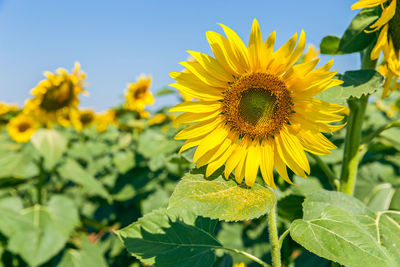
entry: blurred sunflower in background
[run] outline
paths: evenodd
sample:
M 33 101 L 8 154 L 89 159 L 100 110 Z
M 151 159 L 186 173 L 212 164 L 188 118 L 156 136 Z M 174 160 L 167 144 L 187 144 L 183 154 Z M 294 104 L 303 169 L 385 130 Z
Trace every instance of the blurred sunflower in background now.
M 305 47 L 305 35 L 302 31 L 297 44 L 297 33 L 285 44 L 274 52 L 275 31 L 263 42 L 258 22 L 254 20 L 250 35 L 248 48 L 234 31 L 221 24 L 227 38 L 215 32 L 209 31 L 206 35 L 215 58 L 199 52 L 187 51 L 195 58 L 197 62 L 181 62 L 188 71 L 169 73 L 177 82 L 170 85 L 194 98 L 200 100 L 183 102 L 170 109 L 171 112 L 184 112 L 175 119 L 181 123 L 195 123 L 176 134 L 178 140 L 187 139 L 179 152 L 197 146 L 192 162 L 197 162 L 197 168 L 206 165 L 206 177 L 210 175 L 225 164 L 224 174 L 227 179 L 234 170 L 235 180 L 240 184 L 245 180 L 246 185 L 253 186 L 259 169 L 266 184 L 274 188 L 273 166 L 285 181 L 292 184 L 287 172 L 287 166 L 298 176 L 304 177 L 311 171 L 305 151 L 320 155 L 332 153 L 328 150 L 336 148 L 322 133 L 333 132 L 343 127 L 343 125 L 330 125 L 329 123 L 341 121 L 344 117 L 336 114 L 347 109 L 343 106 L 329 103 L 313 98 L 318 94 L 331 87 L 343 82 L 332 78 L 338 73 L 330 70 L 333 60 L 318 69 L 314 69 L 319 62 L 319 58 L 300 64 L 294 65 L 300 58 Z
M 147 118 L 150 114 L 144 109 L 148 105 L 152 105 L 154 102 L 154 98 L 150 90 L 151 80 L 150 76 L 146 77 L 145 75 L 141 75 L 136 81 L 135 83 L 129 83 L 126 90 L 124 108 L 124 109 L 138 112 L 141 117 Z
M 117 119 L 115 110 L 109 109 L 107 111 L 96 115 L 96 121 L 97 125 L 96 128 L 98 132 L 102 132 L 106 131 L 109 125 L 113 125 L 117 123 Z
M 303 56 L 303 62 L 309 62 L 317 58 L 320 54 L 318 49 L 316 49 L 314 45 L 309 45 L 307 50 L 305 54 Z
M 387 70 L 385 74 L 386 78 L 382 95 L 383 99 L 398 88 L 400 84 L 396 81 L 400 78 L 400 63 L 399 59 L 400 55 L 400 0 L 360 0 L 352 5 L 350 9 L 355 9 L 368 8 L 377 6 L 381 6 L 382 10 L 382 14 L 378 20 L 369 27 L 371 28 L 365 31 L 370 32 L 380 31 L 377 42 L 371 53 L 371 59 L 375 60 L 379 58 L 382 51 L 383 53 Z
M 45 72 L 46 79 L 40 81 L 36 87 L 31 90 L 32 98 L 27 100 L 24 109 L 24 113 L 34 116 L 39 121 L 44 124 L 50 125 L 53 123 L 58 122 L 59 117 L 68 117 L 73 110 L 76 110 L 79 104 L 79 93 L 87 93 L 83 88 L 86 75 L 80 69 L 80 64 L 76 62 L 72 72 L 70 75 L 65 69 L 61 68 L 57 69 L 55 73 Z
M 84 109 L 83 110 L 79 110 L 73 111 L 70 115 L 71 123 L 77 131 L 81 131 L 84 128 L 86 128 L 90 126 L 94 123 L 96 119 L 96 115 L 93 109 Z
M 21 143 L 28 142 L 39 126 L 35 119 L 29 116 L 22 114 L 19 115 L 11 119 L 9 123 L 7 125 L 7 130 L 11 138 L 15 141 L 19 143 Z
M 12 104 L 8 104 L 4 102 L 0 102 L 0 127 L 7 123 L 11 118 L 13 113 L 17 112 L 19 109 L 17 105 Z

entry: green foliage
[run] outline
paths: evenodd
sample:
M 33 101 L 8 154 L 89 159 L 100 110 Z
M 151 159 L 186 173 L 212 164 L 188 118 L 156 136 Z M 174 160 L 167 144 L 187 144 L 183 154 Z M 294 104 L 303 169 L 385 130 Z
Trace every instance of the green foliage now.
M 317 98 L 328 102 L 340 104 L 345 104 L 347 99 L 351 97 L 359 98 L 365 94 L 371 94 L 373 93 L 382 87 L 384 79 L 383 76 L 374 70 L 358 70 L 356 71 L 347 71 L 342 75 L 338 75 L 337 78 L 343 81 L 343 84 L 329 88 L 317 96 Z
M 274 193 L 269 189 L 260 185 L 256 184 L 251 188 L 247 188 L 238 184 L 232 180 L 227 181 L 221 176 L 210 181 L 206 180 L 202 174 L 186 174 L 178 184 L 170 200 L 169 207 L 178 207 L 184 209 L 193 211 L 199 215 L 216 219 L 231 221 L 247 220 L 257 218 L 269 212 L 276 202 Z
M 386 211 L 374 213 L 358 200 L 354 198 L 338 192 L 322 191 L 309 195 L 306 199 L 303 205 L 304 218 L 292 222 L 290 229 L 290 234 L 293 239 L 312 252 L 320 256 L 347 266 L 398 266 L 400 263 L 400 252 L 399 248 L 400 244 L 400 213 L 393 211 Z
M 144 216 L 136 222 L 121 230 L 117 231 L 117 233 L 123 241 L 128 251 L 145 263 L 156 266 L 180 266 L 184 267 L 197 266 L 212 266 L 215 257 L 212 249 L 221 247 L 221 245 L 213 236 L 216 222 L 206 218 L 197 217 L 194 213 L 175 208 L 156 210 Z
M 378 36 L 378 31 L 366 33 L 365 30 L 368 30 L 370 25 L 374 23 L 378 19 L 380 15 L 380 8 L 369 8 L 361 10 L 355 17 L 350 24 L 346 30 L 341 38 L 334 36 L 330 35 L 323 38 L 320 45 L 320 50 L 322 54 L 336 55 L 353 53 L 362 51 L 375 42 Z

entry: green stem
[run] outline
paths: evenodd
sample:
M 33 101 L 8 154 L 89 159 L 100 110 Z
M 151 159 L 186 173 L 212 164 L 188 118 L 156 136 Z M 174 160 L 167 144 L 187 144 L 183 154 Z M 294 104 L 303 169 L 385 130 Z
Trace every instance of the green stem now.
M 328 179 L 330 184 L 335 191 L 339 190 L 340 184 L 339 180 L 328 165 L 317 155 L 310 153 L 308 154 L 314 159 L 321 169 L 324 172 Z
M 345 139 L 343 160 L 340 181 L 340 191 L 353 196 L 354 188 L 356 183 L 357 173 L 360 155 L 360 143 L 362 126 L 364 119 L 365 112 L 368 102 L 369 95 L 363 95 L 358 99 L 353 97 L 347 100 L 350 110 L 347 123 L 347 130 Z M 361 55 L 361 69 L 376 69 L 377 60 L 371 60 L 370 55 L 373 47 L 371 44 Z
M 381 134 L 382 132 L 391 128 L 398 127 L 400 127 L 400 119 L 399 121 L 395 121 L 381 127 L 374 132 L 362 139 L 361 143 L 363 144 L 367 144 L 371 142 L 374 138 Z
M 362 125 L 364 118 L 364 116 L 368 101 L 368 95 L 364 95 L 359 99 L 352 98 L 348 100 L 348 104 L 350 109 L 350 112 L 347 123 L 347 130 L 345 140 L 344 154 L 341 174 L 340 185 L 340 191 L 345 193 L 349 195 L 353 195 L 355 185 L 356 181 L 359 158 L 359 148 L 361 136 Z
M 279 248 L 281 248 L 284 240 L 286 236 L 290 233 L 290 231 L 288 228 L 279 238 Z
M 277 227 L 276 218 L 276 206 L 275 204 L 268 215 L 268 224 L 269 238 L 271 246 L 272 264 L 273 267 L 281 267 L 281 262 L 280 247 L 279 243 Z
M 237 249 L 233 249 L 222 247 L 220 248 L 215 248 L 217 249 L 221 249 L 232 252 L 242 255 L 256 262 L 265 267 L 270 267 L 270 265 L 260 259 L 255 256 L 243 251 Z
M 37 204 L 41 205 L 43 202 L 43 186 L 45 178 L 45 173 L 43 165 L 43 159 L 42 159 L 39 164 L 40 173 L 39 174 L 37 182 Z

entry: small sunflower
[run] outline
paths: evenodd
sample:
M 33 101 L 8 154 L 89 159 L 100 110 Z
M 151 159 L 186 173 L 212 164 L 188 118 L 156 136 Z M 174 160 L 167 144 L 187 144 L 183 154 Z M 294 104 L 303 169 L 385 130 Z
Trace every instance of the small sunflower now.
M 0 116 L 3 115 L 8 114 L 6 113 L 18 111 L 18 106 L 16 105 L 8 104 L 4 102 L 0 102 Z
M 70 116 L 71 122 L 77 131 L 81 131 L 84 128 L 86 128 L 90 126 L 95 122 L 96 116 L 94 110 L 90 109 L 83 109 L 85 110 L 81 110 L 73 111 Z
M 154 103 L 154 98 L 150 90 L 151 80 L 151 76 L 147 77 L 142 75 L 137 79 L 136 83 L 128 83 L 127 90 L 125 96 L 125 101 L 124 108 L 128 110 L 135 111 L 139 113 L 144 113 L 145 106 L 150 105 Z
M 343 82 L 333 78 L 337 72 L 329 70 L 333 64 L 333 60 L 320 68 L 315 69 L 319 59 L 300 64 L 294 65 L 302 54 L 305 46 L 305 33 L 301 32 L 297 46 L 297 33 L 285 44 L 274 52 L 276 33 L 272 33 L 264 43 L 257 20 L 253 21 L 248 48 L 234 31 L 225 26 L 221 25 L 227 37 L 211 31 L 206 34 L 215 58 L 199 52 L 188 51 L 198 62 L 186 62 L 180 63 L 189 71 L 185 72 L 174 72 L 169 75 L 178 82 L 170 85 L 198 100 L 181 103 L 169 110 L 173 112 L 184 112 L 175 119 L 181 123 L 195 123 L 178 133 L 175 138 L 179 140 L 187 139 L 180 151 L 197 146 L 193 159 L 198 168 L 207 164 L 206 177 L 210 175 L 225 164 L 225 179 L 234 171 L 236 181 L 240 184 L 244 180 L 249 187 L 254 184 L 259 168 L 266 184 L 275 188 L 273 176 L 273 166 L 287 183 L 292 183 L 287 173 L 286 165 L 296 174 L 304 178 L 310 171 L 309 163 L 304 150 L 319 155 L 330 154 L 329 149 L 337 148 L 322 133 L 335 131 L 344 126 L 329 125 L 344 118 L 337 114 L 347 109 L 343 106 L 329 103 L 313 98 L 319 93 Z
M 32 117 L 22 114 L 11 119 L 9 123 L 7 125 L 7 130 L 11 138 L 15 141 L 19 143 L 21 143 L 28 142 L 38 127 L 38 124 Z
M 98 132 L 103 132 L 107 129 L 109 125 L 113 125 L 116 124 L 117 117 L 116 116 L 116 112 L 113 110 L 111 109 L 107 110 L 107 111 L 96 115 L 96 121 L 97 125 L 96 128 Z
M 78 97 L 80 93 L 87 93 L 83 88 L 84 84 L 83 80 L 87 76 L 82 72 L 80 70 L 80 63 L 75 63 L 74 71 L 70 74 L 64 69 L 59 67 L 54 74 L 50 72 L 45 72 L 46 79 L 40 81 L 36 87 L 31 90 L 31 94 L 35 96 L 27 101 L 24 108 L 24 112 L 35 117 L 43 123 L 48 124 L 57 122 L 60 116 L 67 116 L 71 111 L 76 110 L 79 104 L 79 99 Z
M 381 6 L 382 10 L 382 14 L 378 20 L 370 26 L 370 30 L 365 30 L 368 32 L 380 31 L 377 42 L 371 53 L 371 59 L 378 59 L 382 51 L 386 62 L 387 70 L 386 79 L 383 92 L 382 93 L 382 98 L 384 98 L 392 92 L 398 89 L 398 85 L 397 81 L 400 76 L 400 63 L 399 59 L 400 55 L 400 0 L 360 0 L 352 5 L 350 9 L 371 8 L 369 7 Z

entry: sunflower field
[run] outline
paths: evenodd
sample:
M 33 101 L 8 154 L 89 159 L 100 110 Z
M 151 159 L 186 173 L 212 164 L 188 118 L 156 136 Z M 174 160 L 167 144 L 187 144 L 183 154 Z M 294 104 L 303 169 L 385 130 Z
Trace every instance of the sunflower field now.
M 82 108 L 80 102 L 89 92 L 86 74 L 78 62 L 70 69 L 61 68 L 44 72 L 44 76 L 31 91 L 23 107 L 0 101 L 0 267 L 18 266 L 99 267 L 105 266 L 220 267 L 271 266 L 275 267 L 342 266 L 383 267 L 400 266 L 400 93 L 400 0 L 357 0 L 347 7 L 359 11 L 341 36 L 328 35 L 321 40 L 319 49 L 307 43 L 305 32 L 296 33 L 280 46 L 275 44 L 280 34 L 275 32 L 263 37 L 257 20 L 252 21 L 248 43 L 227 25 L 219 24 L 224 34 L 208 31 L 206 35 L 212 54 L 190 51 L 188 60 L 180 63 L 182 71 L 169 73 L 175 82 L 153 94 L 151 75 L 142 75 L 126 86 L 122 103 L 103 112 Z M 361 60 L 361 68 L 340 73 L 332 68 L 334 56 L 357 53 Z M 162 95 L 174 95 L 181 102 L 156 109 L 150 108 Z M 333 59 L 320 63 L 320 54 L 328 55 Z

